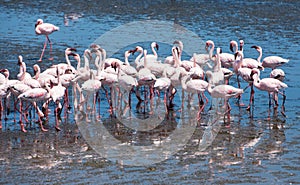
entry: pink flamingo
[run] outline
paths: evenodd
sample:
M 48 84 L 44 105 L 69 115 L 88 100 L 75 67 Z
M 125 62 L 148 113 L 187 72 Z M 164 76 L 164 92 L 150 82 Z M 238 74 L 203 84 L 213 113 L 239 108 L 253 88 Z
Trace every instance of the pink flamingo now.
M 54 32 L 59 30 L 59 27 L 56 26 L 52 24 L 48 23 L 44 23 L 42 19 L 38 19 L 35 25 L 35 33 L 38 35 L 45 35 L 46 37 L 46 41 L 45 41 L 43 49 L 39 60 L 37 61 L 41 63 L 47 43 L 48 41 L 50 45 L 50 55 L 52 51 L 52 44 L 48 36 L 49 35 Z M 53 58 L 50 58 L 50 60 L 53 60 Z
M 274 97 L 275 103 L 275 108 L 277 108 L 278 104 L 278 97 L 275 96 L 275 93 L 278 93 L 282 95 L 283 97 L 282 109 L 281 112 L 283 116 L 285 116 L 284 109 L 284 105 L 286 97 L 285 93 L 284 95 L 284 90 L 282 93 L 280 90 L 288 87 L 287 84 L 284 83 L 277 79 L 271 78 L 266 78 L 260 79 L 259 76 L 257 69 L 253 69 L 251 75 L 251 76 L 253 79 L 253 83 L 256 88 L 262 91 L 267 91 L 269 95 L 269 108 L 271 107 L 271 103 L 270 94 L 272 93 Z
M 273 69 L 270 74 L 270 77 L 273 78 L 277 79 L 281 81 L 283 81 L 285 77 L 285 72 L 281 69 Z
M 50 93 L 49 92 L 50 90 L 48 86 L 46 84 L 46 89 L 42 88 L 38 88 L 30 89 L 27 91 L 26 91 L 18 96 L 18 99 L 20 99 L 31 102 L 35 108 L 38 114 L 39 120 L 39 124 L 42 131 L 48 131 L 43 126 L 41 118 L 45 116 L 44 115 L 42 111 L 41 111 L 37 105 L 37 102 L 41 101 L 43 102 L 48 101 L 50 97 Z

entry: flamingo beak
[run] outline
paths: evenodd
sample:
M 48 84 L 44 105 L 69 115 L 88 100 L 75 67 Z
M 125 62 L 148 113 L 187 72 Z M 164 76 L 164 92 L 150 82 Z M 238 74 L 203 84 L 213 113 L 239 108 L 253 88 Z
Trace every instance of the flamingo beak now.
M 209 45 L 207 44 L 206 43 L 205 48 L 206 52 L 208 52 Z
M 156 46 L 155 46 L 158 51 L 159 49 L 159 45 L 157 43 Z
M 230 47 L 230 51 L 233 52 L 234 52 L 233 49 L 233 44 L 231 42 Z

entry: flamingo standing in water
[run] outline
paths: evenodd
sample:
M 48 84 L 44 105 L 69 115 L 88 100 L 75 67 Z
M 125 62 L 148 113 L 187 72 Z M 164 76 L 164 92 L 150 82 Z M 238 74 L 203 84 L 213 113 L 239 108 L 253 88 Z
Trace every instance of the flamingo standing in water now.
M 46 89 L 42 88 L 36 88 L 30 89 L 26 91 L 18 96 L 18 99 L 20 99 L 31 102 L 36 109 L 36 110 L 38 114 L 40 127 L 42 131 L 48 131 L 43 126 L 41 118 L 45 116 L 44 115 L 42 111 L 41 111 L 37 105 L 37 102 L 41 101 L 44 102 L 49 100 L 50 96 L 50 90 L 48 86 L 49 85 L 46 85 Z M 26 132 L 24 128 L 21 130 Z
M 223 85 L 223 84 L 215 86 L 212 90 L 211 84 L 209 82 L 207 89 L 210 95 L 214 98 L 223 98 L 225 99 L 225 103 L 224 106 L 228 105 L 227 106 L 227 111 L 230 111 L 231 109 L 230 105 L 229 104 L 228 99 L 232 98 L 233 97 L 237 97 L 242 94 L 244 93 L 243 89 L 232 87 L 234 86 L 228 85 Z M 212 73 L 211 71 L 207 71 L 206 74 L 208 78 L 210 78 L 212 77 Z
M 271 103 L 270 94 L 272 93 L 274 97 L 275 103 L 275 108 L 277 108 L 278 104 L 278 97 L 274 95 L 276 94 L 274 93 L 278 93 L 282 95 L 283 97 L 282 110 L 281 112 L 283 116 L 285 116 L 284 107 L 286 96 L 284 93 L 284 90 L 282 93 L 280 90 L 288 87 L 287 84 L 284 83 L 277 79 L 271 78 L 266 78 L 260 79 L 259 76 L 257 69 L 253 69 L 251 75 L 251 76 L 253 79 L 253 83 L 255 87 L 262 91 L 267 91 L 269 95 L 269 107 L 271 107 Z
M 42 52 L 39 60 L 37 61 L 42 62 L 42 58 L 44 54 L 45 49 L 47 44 L 48 41 L 50 45 L 50 54 L 51 56 L 52 48 L 52 44 L 50 40 L 48 35 L 49 35 L 54 32 L 59 30 L 59 27 L 56 26 L 52 24 L 48 23 L 44 23 L 42 19 L 38 19 L 35 25 L 35 33 L 38 35 L 45 35 L 46 37 L 46 38 Z M 53 60 L 53 58 L 50 58 L 50 60 Z

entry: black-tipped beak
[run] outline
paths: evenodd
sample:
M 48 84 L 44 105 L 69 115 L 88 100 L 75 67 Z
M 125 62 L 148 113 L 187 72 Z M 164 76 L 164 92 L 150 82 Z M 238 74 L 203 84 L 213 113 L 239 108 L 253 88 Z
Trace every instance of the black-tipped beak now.
M 230 51 L 233 52 L 235 52 L 233 50 L 233 46 L 234 45 L 230 44 Z
M 251 47 L 251 48 L 258 49 L 259 49 L 259 47 L 254 45 L 252 46 Z
M 156 46 L 155 46 L 158 51 L 159 49 L 159 45 L 157 43 Z

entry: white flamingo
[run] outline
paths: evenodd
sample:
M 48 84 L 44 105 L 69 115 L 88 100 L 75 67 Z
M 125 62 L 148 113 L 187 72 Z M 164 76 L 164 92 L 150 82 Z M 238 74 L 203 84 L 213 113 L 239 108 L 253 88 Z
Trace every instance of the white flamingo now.
M 153 53 L 154 54 L 148 54 L 140 59 L 140 63 L 141 61 L 143 64 L 144 60 L 144 57 L 147 57 L 148 62 L 153 63 L 151 62 L 156 62 L 160 63 L 160 61 L 158 61 L 158 57 L 157 53 L 155 49 L 159 50 L 157 49 L 159 49 L 159 45 L 155 42 L 152 42 L 151 45 L 151 49 Z

